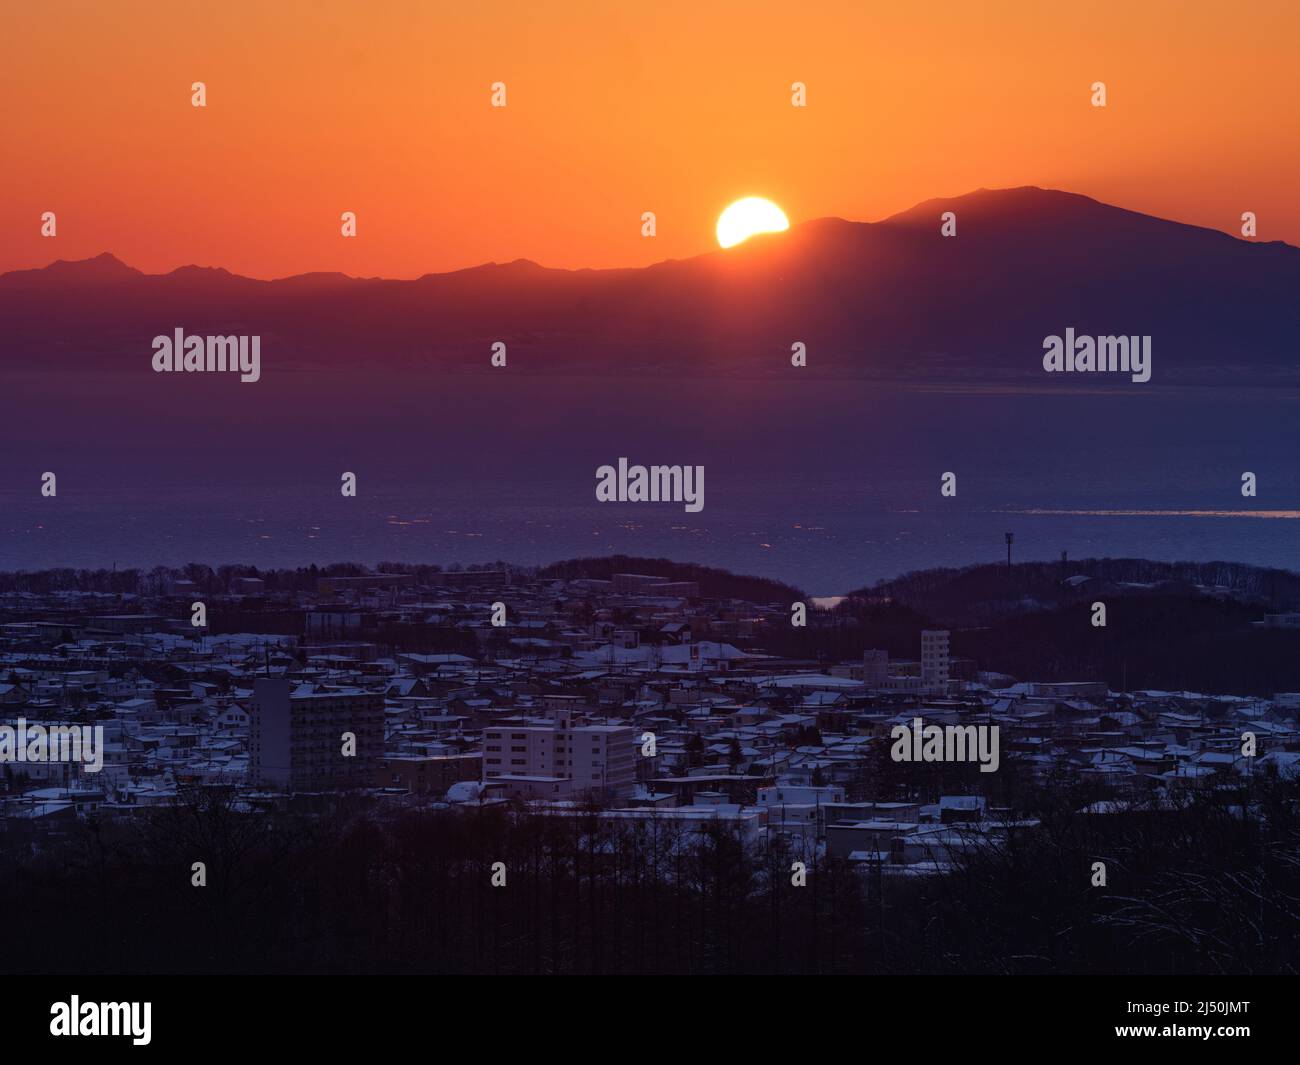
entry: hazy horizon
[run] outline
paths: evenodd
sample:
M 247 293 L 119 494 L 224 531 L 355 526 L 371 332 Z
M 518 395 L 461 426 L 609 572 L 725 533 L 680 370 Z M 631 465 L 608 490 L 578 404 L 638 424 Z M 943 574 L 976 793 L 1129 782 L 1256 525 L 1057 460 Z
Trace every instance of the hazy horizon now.
M 1285 518 L 1099 515 L 1094 511 L 1289 512 L 1300 499 L 1300 474 L 1288 457 L 1300 452 L 1292 392 L 1216 389 L 1088 394 L 949 393 L 831 381 L 750 380 L 724 402 L 673 406 L 681 384 L 673 380 L 465 376 L 443 391 L 409 371 L 351 400 L 345 421 L 322 419 L 295 377 L 270 377 L 254 386 L 230 385 L 248 396 L 240 413 L 193 406 L 205 383 L 186 377 L 141 391 L 131 375 L 99 375 L 83 400 L 63 404 L 60 433 L 47 434 L 62 389 L 57 378 L 38 379 L 26 389 L 31 401 L 0 425 L 0 569 L 200 562 L 287 565 L 340 561 L 511 562 L 528 565 L 593 554 L 661 556 L 786 580 L 815 595 L 833 595 L 909 569 L 1003 560 L 1003 531 L 1016 531 L 1014 558 L 1149 557 L 1161 560 L 1228 561 L 1293 568 L 1297 526 Z M 638 461 L 698 462 L 707 470 L 705 510 L 690 515 L 678 504 L 597 503 L 595 469 L 622 456 Z M 40 470 L 59 471 L 59 497 L 39 496 Z M 1244 500 L 1239 490 L 1242 469 L 1258 474 L 1260 496 Z M 45 433 L 39 469 L 16 445 Z M 357 472 L 358 497 L 340 497 L 339 474 Z M 958 496 L 940 497 L 940 473 L 958 472 Z M 789 411 L 818 412 L 815 434 Z M 639 395 L 635 418 L 624 400 L 629 386 Z M 475 433 L 490 433 L 492 448 L 473 445 Z M 588 413 L 572 425 L 574 407 Z
M 660 259 L 638 266 L 556 266 L 522 257 L 465 263 L 438 270 L 428 270 L 407 276 L 351 274 L 346 271 L 309 269 L 300 273 L 271 276 L 258 276 L 234 271 L 222 263 L 200 263 L 190 260 L 178 260 L 174 266 L 156 271 L 145 271 L 108 249 L 77 259 L 57 258 L 35 265 L 17 266 L 0 272 L 0 276 L 44 270 L 58 265 L 83 266 L 102 260 L 111 260 L 146 277 L 166 277 L 187 269 L 228 273 L 234 276 L 260 282 L 285 281 L 317 275 L 341 276 L 354 281 L 411 281 L 475 271 L 488 267 L 527 265 L 550 271 L 572 274 L 588 272 L 605 273 L 638 269 L 646 270 L 687 259 L 725 255 L 726 251 L 703 241 L 701 249 L 682 257 Z M 792 231 L 828 222 L 841 222 L 856 226 L 876 226 L 902 219 L 924 207 L 934 205 L 933 214 L 938 217 L 941 206 L 986 193 L 1044 192 L 1082 198 L 1103 206 L 1196 229 L 1239 236 L 1231 227 L 1219 228 L 1135 210 L 1122 204 L 1107 202 L 1071 189 L 1029 185 L 994 188 L 983 186 L 958 194 L 926 197 L 899 211 L 874 219 L 858 219 L 835 214 L 791 221 Z M 1282 245 L 1289 248 L 1300 248 L 1284 240 L 1250 240 L 1243 243 Z M 781 233 L 751 237 L 756 242 L 782 240 Z

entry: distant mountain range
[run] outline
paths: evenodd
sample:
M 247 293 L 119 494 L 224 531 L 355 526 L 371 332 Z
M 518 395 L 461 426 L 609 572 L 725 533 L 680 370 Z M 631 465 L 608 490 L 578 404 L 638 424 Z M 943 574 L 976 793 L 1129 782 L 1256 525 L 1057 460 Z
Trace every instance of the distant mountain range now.
M 187 266 L 163 275 L 146 275 L 109 255 L 0 275 L 0 346 L 4 359 L 57 369 L 90 365 L 136 371 L 148 369 L 152 338 L 181 326 L 187 333 L 260 335 L 267 374 L 291 365 L 321 369 L 364 366 L 369 373 L 415 366 L 488 373 L 491 343 L 504 340 L 513 372 L 764 375 L 790 372 L 791 344 L 806 343 L 810 372 L 943 383 L 1047 382 L 1041 366 L 1043 338 L 1072 326 L 1079 334 L 1151 335 L 1155 382 L 1300 381 L 1300 249 L 1278 242 L 1254 242 L 1109 206 L 1080 195 L 1026 187 L 931 200 L 875 224 L 823 218 L 722 251 L 636 269 L 557 271 L 523 260 L 406 280 L 363 279 L 318 272 L 272 281 L 248 279 L 218 268 Z M 940 236 L 940 215 L 949 210 L 957 215 L 957 237 Z

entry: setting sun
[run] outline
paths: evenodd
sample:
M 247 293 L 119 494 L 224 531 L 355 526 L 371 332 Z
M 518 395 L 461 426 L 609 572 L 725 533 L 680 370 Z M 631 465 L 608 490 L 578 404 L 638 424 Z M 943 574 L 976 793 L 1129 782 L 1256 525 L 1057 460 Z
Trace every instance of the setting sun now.
M 759 233 L 778 232 L 789 229 L 789 223 L 783 211 L 771 201 L 760 197 L 747 197 L 733 203 L 724 210 L 717 222 L 716 235 L 721 248 L 730 248 Z

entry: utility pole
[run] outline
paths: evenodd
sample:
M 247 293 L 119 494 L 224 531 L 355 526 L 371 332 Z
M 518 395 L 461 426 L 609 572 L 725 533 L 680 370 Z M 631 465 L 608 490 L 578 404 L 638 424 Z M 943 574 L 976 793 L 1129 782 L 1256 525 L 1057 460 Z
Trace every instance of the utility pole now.
M 1012 565 L 1011 558 L 1011 552 L 1014 535 L 1011 531 L 1004 534 L 1007 548 L 1007 564 L 1008 574 L 1010 574 Z

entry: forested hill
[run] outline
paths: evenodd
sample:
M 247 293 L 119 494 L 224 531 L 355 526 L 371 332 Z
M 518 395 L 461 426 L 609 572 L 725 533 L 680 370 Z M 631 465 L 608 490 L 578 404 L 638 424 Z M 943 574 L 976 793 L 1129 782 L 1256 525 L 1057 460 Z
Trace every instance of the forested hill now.
M 1144 595 L 1204 597 L 1232 600 L 1264 612 L 1277 613 L 1300 609 L 1300 573 L 1229 562 L 1160 562 L 1143 559 L 1104 559 L 1017 563 L 1010 568 L 995 564 L 956 569 L 934 569 L 912 572 L 850 593 L 853 599 L 886 600 L 906 606 L 938 623 L 954 627 L 977 625 L 998 618 L 1060 608 L 1085 599 L 1093 602 L 1100 596 L 1139 596 Z
M 631 573 L 697 582 L 702 595 L 709 598 L 735 598 L 759 604 L 779 602 L 786 605 L 804 598 L 804 593 L 797 588 L 772 579 L 734 574 L 726 570 L 694 564 L 675 562 L 668 559 L 614 555 L 574 559 L 553 563 L 538 570 L 538 576 L 545 578 L 610 580 L 615 573 Z

